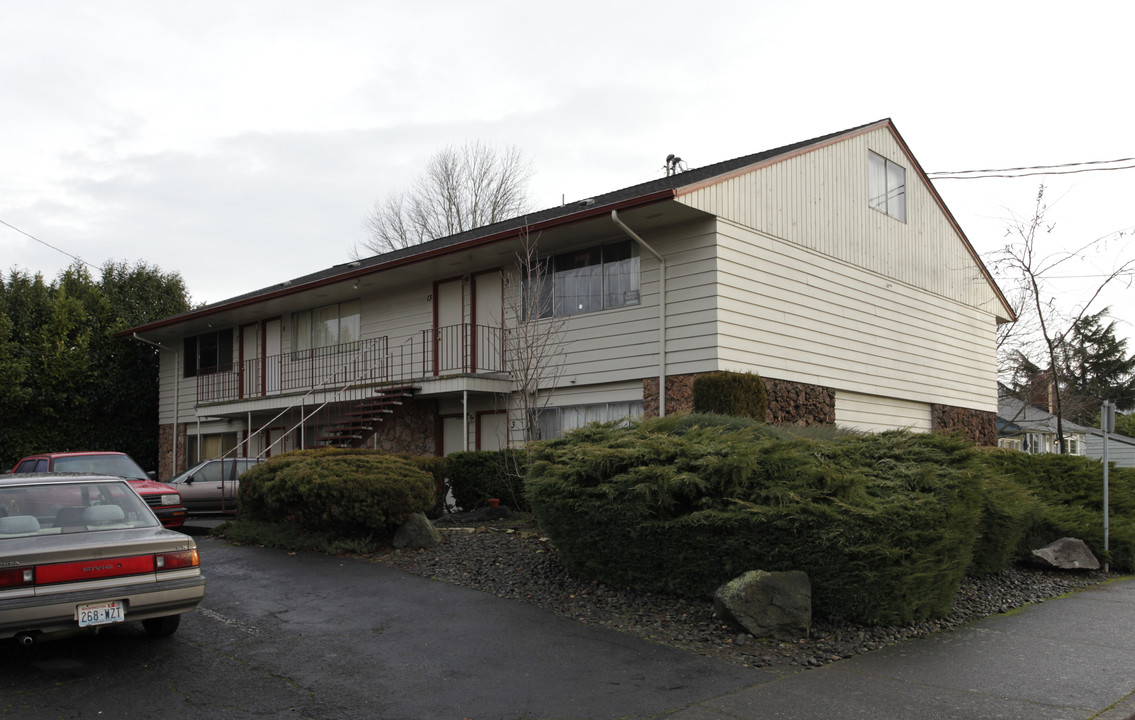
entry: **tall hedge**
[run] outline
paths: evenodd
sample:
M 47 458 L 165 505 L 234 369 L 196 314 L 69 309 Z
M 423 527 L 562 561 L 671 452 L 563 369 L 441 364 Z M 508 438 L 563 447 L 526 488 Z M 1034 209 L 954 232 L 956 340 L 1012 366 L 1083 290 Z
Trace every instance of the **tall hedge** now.
M 487 498 L 496 498 L 512 509 L 530 513 L 531 507 L 525 495 L 524 478 L 527 468 L 527 455 L 523 449 L 503 449 L 494 451 L 469 451 L 452 453 L 447 458 L 448 462 L 447 469 L 450 488 L 457 506 L 466 511 L 485 506 Z
M 293 522 L 314 531 L 335 533 L 346 537 L 390 534 L 413 513 L 425 513 L 434 505 L 436 496 L 434 475 L 418 467 L 413 460 L 377 451 L 326 448 L 288 452 L 256 465 L 241 476 L 238 498 L 238 518 L 275 522 Z
M 906 622 L 948 614 L 958 585 L 970 565 L 979 537 L 985 479 L 969 442 L 953 437 L 892 432 L 877 436 L 847 435 L 802 439 L 771 428 L 674 415 L 625 426 L 593 425 L 535 447 L 526 490 L 538 519 L 570 572 L 611 585 L 706 598 L 722 583 L 748 570 L 805 570 L 811 578 L 813 607 L 818 615 L 874 623 Z

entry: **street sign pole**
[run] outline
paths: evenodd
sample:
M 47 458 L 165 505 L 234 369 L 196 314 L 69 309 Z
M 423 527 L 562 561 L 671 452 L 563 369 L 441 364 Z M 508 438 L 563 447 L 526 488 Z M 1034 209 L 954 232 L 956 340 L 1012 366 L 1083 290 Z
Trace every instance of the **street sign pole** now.
M 1103 468 L 1103 524 L 1104 548 L 1105 554 L 1109 554 L 1109 469 L 1108 448 L 1109 444 L 1108 433 L 1114 431 L 1114 419 L 1115 407 L 1113 402 L 1104 401 L 1101 411 L 1101 426 L 1103 442 L 1102 458 Z M 1109 564 L 1105 560 L 1104 569 L 1105 573 L 1109 571 Z

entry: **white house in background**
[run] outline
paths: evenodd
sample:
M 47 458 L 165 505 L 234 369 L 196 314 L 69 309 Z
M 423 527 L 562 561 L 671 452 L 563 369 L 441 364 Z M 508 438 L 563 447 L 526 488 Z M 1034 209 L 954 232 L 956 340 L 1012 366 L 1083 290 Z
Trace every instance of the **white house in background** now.
M 1063 451 L 1058 446 L 1057 415 L 1013 397 L 1002 394 L 998 404 L 998 446 L 1033 454 L 1062 452 L 1066 454 L 1085 455 L 1085 439 L 1090 429 L 1068 421 L 1063 421 L 1064 444 Z
M 1016 319 L 1009 305 L 890 119 L 660 178 L 410 248 L 339 265 L 123 332 L 161 346 L 161 476 L 234 447 L 244 456 L 337 442 L 434 455 L 465 448 L 496 448 L 523 440 L 525 426 L 508 342 L 517 335 L 516 301 L 524 284 L 515 259 L 526 238 L 535 241 L 548 270 L 545 294 L 560 350 L 558 379 L 545 382 L 540 427 L 549 435 L 593 421 L 688 410 L 693 377 L 713 370 L 756 371 L 769 387 L 771 422 L 839 425 L 872 431 L 895 428 L 963 430 L 986 445 L 996 443 L 996 325 Z M 342 241 L 313 237 L 313 253 Z
M 1054 414 L 1010 396 L 1003 394 L 999 401 L 998 426 L 998 446 L 1035 454 L 1057 452 L 1057 426 Z M 1103 459 L 1104 440 L 1102 430 L 1066 421 L 1063 424 L 1065 453 L 1082 455 L 1098 461 Z M 1108 462 L 1119 467 L 1135 467 L 1135 438 L 1109 432 L 1107 446 Z

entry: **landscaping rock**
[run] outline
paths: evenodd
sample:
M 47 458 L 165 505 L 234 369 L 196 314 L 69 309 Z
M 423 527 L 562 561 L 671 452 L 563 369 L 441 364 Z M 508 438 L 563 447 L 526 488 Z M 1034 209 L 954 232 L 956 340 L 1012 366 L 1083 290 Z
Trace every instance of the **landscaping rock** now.
M 791 640 L 808 636 L 811 625 L 811 588 L 807 574 L 801 571 L 779 572 L 750 571 L 719 587 L 714 593 L 714 612 L 719 619 L 741 627 L 755 637 L 770 637 L 780 640 Z
M 401 549 L 416 549 L 435 548 L 441 541 L 441 535 L 424 514 L 415 513 L 395 531 L 392 541 L 393 547 Z
M 1070 570 L 1096 570 L 1100 568 L 1100 564 L 1098 560 L 1083 541 L 1073 538 L 1062 538 L 1045 547 L 1032 551 L 1031 562 L 1040 567 Z

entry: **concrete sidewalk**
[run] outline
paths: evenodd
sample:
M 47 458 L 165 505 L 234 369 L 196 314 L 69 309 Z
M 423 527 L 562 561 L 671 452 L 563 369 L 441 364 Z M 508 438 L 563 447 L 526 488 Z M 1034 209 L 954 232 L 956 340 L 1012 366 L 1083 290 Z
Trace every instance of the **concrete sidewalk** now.
M 762 683 L 665 715 L 673 720 L 804 719 L 840 720 L 844 719 L 907 720 L 990 718 L 1033 720 L 1124 720 L 1135 717 L 1135 579 L 1124 579 L 998 616 L 990 617 L 955 630 L 911 640 L 817 669 Z

